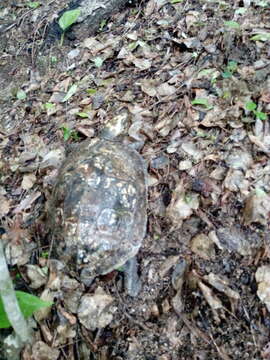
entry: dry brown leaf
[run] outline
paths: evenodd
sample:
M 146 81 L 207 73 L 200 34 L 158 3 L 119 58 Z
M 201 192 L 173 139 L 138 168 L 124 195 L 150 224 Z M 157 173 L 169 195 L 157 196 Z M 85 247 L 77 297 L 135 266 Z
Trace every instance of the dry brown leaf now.
M 270 208 L 270 196 L 260 189 L 257 189 L 252 195 L 248 197 L 245 203 L 245 205 L 243 213 L 244 220 L 246 225 L 248 225 L 252 223 L 259 223 L 266 226 L 269 220 Z
M 33 202 L 37 200 L 41 195 L 41 192 L 37 191 L 35 192 L 34 192 L 25 197 L 20 203 L 13 211 L 14 214 L 16 214 L 26 210 L 30 208 Z
M 173 192 L 171 202 L 167 209 L 167 215 L 171 220 L 174 226 L 180 227 L 182 224 L 182 220 L 186 219 L 192 215 L 194 210 L 198 209 L 199 205 L 199 198 L 198 194 L 194 193 L 186 193 L 185 189 L 181 181 Z
M 23 179 L 21 185 L 22 189 L 27 190 L 31 189 L 35 183 L 37 178 L 36 178 L 35 174 L 25 174 L 23 177 Z
M 6 199 L 3 195 L 0 195 L 0 217 L 2 217 L 6 215 L 7 215 L 10 210 L 10 200 Z
M 213 310 L 215 310 L 223 308 L 221 301 L 215 296 L 212 290 L 202 282 L 198 280 L 198 284 L 207 302 Z
M 215 250 L 213 241 L 207 236 L 205 234 L 201 233 L 192 238 L 190 246 L 192 251 L 196 254 L 202 258 L 206 260 L 214 259 L 215 255 Z

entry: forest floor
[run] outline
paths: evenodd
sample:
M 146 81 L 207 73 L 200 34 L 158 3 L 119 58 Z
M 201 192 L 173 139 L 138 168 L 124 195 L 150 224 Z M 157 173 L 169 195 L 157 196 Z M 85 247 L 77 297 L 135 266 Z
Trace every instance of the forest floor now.
M 270 157 L 270 25 L 269 1 L 151 0 L 134 4 L 101 24 L 100 30 L 94 37 L 84 33 L 76 38 L 66 37 L 62 46 L 59 41 L 43 47 L 46 28 L 62 8 L 63 1 L 44 1 L 37 3 L 21 0 L 16 2 L 6 1 L 0 4 L 0 140 L 1 161 L 0 214 L 2 221 L 1 233 L 15 288 L 55 301 L 51 309 L 35 315 L 33 347 L 23 349 L 21 359 L 52 360 L 62 359 L 197 360 L 249 360 L 270 359 Z M 136 298 L 129 297 L 124 290 L 122 273 L 116 271 L 109 275 L 100 277 L 88 288 L 66 274 L 62 287 L 57 288 L 58 273 L 52 260 L 48 257 L 50 246 L 46 221 L 46 207 L 67 145 L 97 136 L 100 128 L 124 108 L 130 115 L 129 139 L 142 143 L 140 152 L 148 167 L 148 223 L 147 234 L 138 255 L 142 289 Z M 90 330 L 83 325 L 77 312 L 81 297 L 85 294 L 96 294 L 101 288 L 111 300 L 113 316 L 105 328 Z M 8 335 L 11 330 L 5 329 L 1 335 Z

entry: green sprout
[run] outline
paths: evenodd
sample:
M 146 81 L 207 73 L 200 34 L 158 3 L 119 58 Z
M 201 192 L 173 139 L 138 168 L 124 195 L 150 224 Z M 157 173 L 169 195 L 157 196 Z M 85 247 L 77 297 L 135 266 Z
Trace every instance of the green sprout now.
M 69 10 L 63 13 L 58 22 L 58 23 L 60 27 L 63 31 L 61 36 L 60 45 L 62 46 L 64 39 L 65 33 L 68 28 L 75 23 L 78 18 L 80 14 L 80 9 L 75 9 L 73 10 Z
M 71 138 L 75 140 L 78 140 L 78 135 L 77 131 L 75 131 L 66 126 L 62 126 L 61 129 L 63 133 L 64 142 L 65 141 L 67 141 Z
M 25 4 L 30 8 L 34 9 L 38 8 L 41 4 L 40 2 L 34 1 L 33 2 L 29 2 Z
M 223 79 L 224 78 L 228 78 L 232 77 L 233 73 L 237 71 L 237 62 L 233 61 L 229 61 L 227 66 L 226 66 L 225 70 L 222 74 Z
M 106 25 L 107 21 L 105 20 L 103 20 L 100 22 L 99 31 L 102 31 Z
M 245 104 L 245 109 L 248 111 L 252 112 L 254 116 L 258 119 L 263 120 L 267 120 L 267 114 L 263 112 L 257 110 L 257 104 L 252 101 L 250 101 Z

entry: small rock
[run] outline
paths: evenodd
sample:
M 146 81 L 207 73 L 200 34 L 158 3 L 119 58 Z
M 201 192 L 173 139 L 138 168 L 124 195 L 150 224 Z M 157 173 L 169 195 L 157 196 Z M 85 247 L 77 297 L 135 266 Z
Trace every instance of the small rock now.
M 80 50 L 78 49 L 74 49 L 72 50 L 67 54 L 68 58 L 72 60 L 73 59 L 77 57 L 80 53 Z

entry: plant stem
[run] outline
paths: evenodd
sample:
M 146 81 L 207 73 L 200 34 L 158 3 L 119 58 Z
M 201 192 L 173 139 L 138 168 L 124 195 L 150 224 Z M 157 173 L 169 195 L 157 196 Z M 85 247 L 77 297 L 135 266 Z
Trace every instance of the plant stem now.
M 64 45 L 63 44 L 65 32 L 62 32 L 60 42 L 60 46 Z
M 12 280 L 11 280 L 9 272 L 4 253 L 3 245 L 0 239 L 0 296 L 1 296 L 6 314 L 16 334 L 20 340 L 23 344 L 29 342 L 30 342 L 31 338 L 29 329 L 21 311 L 17 300 L 13 286 Z

